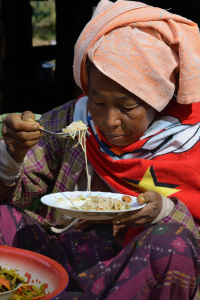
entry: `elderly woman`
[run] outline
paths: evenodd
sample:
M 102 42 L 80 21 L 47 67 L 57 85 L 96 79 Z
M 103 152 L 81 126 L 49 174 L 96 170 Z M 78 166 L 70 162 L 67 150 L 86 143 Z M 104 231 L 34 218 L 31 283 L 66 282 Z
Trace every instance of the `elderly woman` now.
M 21 116 L 9 115 L 4 119 L 3 136 L 5 140 L 1 142 L 0 189 L 1 198 L 0 239 L 1 244 L 33 250 L 49 256 L 62 263 L 69 273 L 71 280 L 67 291 L 58 299 L 178 299 L 199 299 L 200 259 L 199 233 L 200 215 L 200 176 L 198 170 L 199 165 L 200 109 L 199 99 L 200 89 L 200 39 L 197 25 L 191 21 L 158 8 L 151 7 L 139 2 L 129 1 L 118 1 L 114 3 L 106 0 L 102 0 L 97 7 L 91 21 L 86 25 L 75 46 L 74 75 L 76 82 L 85 94 L 76 101 L 71 101 L 43 115 L 39 123 L 48 130 L 59 132 L 73 121 L 81 120 L 88 126 L 90 134 L 86 142 L 92 191 L 110 191 L 137 196 L 138 203 L 147 203 L 144 207 L 137 211 L 127 213 L 113 220 L 111 224 L 100 224 L 66 218 L 56 210 L 39 205 L 38 199 L 45 194 L 63 191 L 87 190 L 87 183 L 84 154 L 80 144 L 76 148 L 77 140 L 69 139 L 60 139 L 41 134 L 31 112 L 25 112 Z

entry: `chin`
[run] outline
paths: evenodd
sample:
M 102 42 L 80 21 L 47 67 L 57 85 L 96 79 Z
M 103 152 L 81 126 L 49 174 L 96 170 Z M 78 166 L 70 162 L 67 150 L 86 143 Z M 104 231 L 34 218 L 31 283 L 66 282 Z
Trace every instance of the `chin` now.
M 133 143 L 129 142 L 115 142 L 107 141 L 112 145 L 118 147 L 122 147 L 120 148 L 128 146 Z

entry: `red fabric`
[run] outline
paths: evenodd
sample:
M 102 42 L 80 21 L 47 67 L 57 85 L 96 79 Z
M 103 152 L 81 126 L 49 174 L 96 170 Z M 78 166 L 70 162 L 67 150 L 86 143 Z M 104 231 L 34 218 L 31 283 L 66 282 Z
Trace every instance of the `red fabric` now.
M 199 146 L 200 126 L 198 122 L 200 121 L 200 103 L 185 105 L 176 104 L 166 110 L 163 114 L 168 121 L 172 117 L 175 122 L 169 131 L 167 128 L 156 129 L 152 135 L 142 139 L 127 147 L 123 148 L 114 148 L 106 141 L 104 136 L 97 130 L 100 142 L 97 139 L 95 135 L 90 128 L 91 135 L 87 139 L 87 155 L 90 162 L 101 177 L 105 179 L 114 190 L 124 194 L 128 194 L 137 196 L 141 191 L 152 190 L 156 191 L 167 197 L 176 196 L 181 201 L 186 204 L 194 217 L 200 221 L 200 152 Z M 144 152 L 147 145 L 151 148 L 151 158 L 128 158 L 118 156 L 126 152 L 130 153 L 134 152 L 139 155 Z M 100 144 L 105 146 L 107 142 L 107 148 L 113 153 L 117 153 L 117 161 L 100 149 Z M 161 153 L 163 148 L 166 153 Z

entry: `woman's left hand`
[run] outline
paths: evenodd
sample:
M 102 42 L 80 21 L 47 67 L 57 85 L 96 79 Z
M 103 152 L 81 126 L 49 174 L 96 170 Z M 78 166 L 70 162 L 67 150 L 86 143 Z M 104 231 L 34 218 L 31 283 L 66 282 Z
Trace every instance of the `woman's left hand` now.
M 155 220 L 156 218 L 159 214 L 162 208 L 162 198 L 161 194 L 158 193 L 153 191 L 148 191 L 138 195 L 137 200 L 137 202 L 141 205 L 145 203 L 147 204 L 144 207 L 139 210 L 133 211 L 128 212 L 112 220 L 112 223 L 116 225 L 125 225 L 125 226 L 130 228 L 134 228 L 138 227 L 142 225 L 147 225 Z

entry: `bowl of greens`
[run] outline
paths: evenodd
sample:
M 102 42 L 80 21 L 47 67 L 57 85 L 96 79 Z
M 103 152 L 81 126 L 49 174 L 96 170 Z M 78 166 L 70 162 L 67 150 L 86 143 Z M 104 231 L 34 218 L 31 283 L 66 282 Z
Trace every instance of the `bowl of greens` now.
M 0 299 L 3 300 L 7 300 L 12 299 L 12 296 L 16 293 L 17 293 L 21 286 L 24 281 L 25 280 L 12 269 L 9 270 L 5 268 L 0 267 Z
M 57 262 L 41 254 L 26 250 L 15 248 L 14 247 L 0 246 L 0 300 L 39 299 L 49 300 L 54 299 L 62 293 L 67 288 L 69 280 L 68 272 Z

